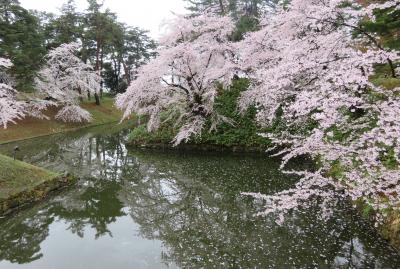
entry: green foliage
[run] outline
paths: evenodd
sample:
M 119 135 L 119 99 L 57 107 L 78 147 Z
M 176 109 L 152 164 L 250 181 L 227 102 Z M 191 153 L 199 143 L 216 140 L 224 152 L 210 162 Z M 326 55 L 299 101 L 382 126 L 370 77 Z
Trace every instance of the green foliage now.
M 343 179 L 344 179 L 344 172 L 345 172 L 343 167 L 339 161 L 334 161 L 331 165 L 330 169 L 327 173 L 327 176 L 338 180 Z
M 334 134 L 328 138 L 333 141 L 343 142 L 350 136 L 351 132 L 344 132 L 336 127 L 333 127 L 328 130 L 328 131 L 332 133 L 330 134 Z
M 250 83 L 245 79 L 237 79 L 239 80 L 234 80 L 232 86 L 228 89 L 220 89 L 219 95 L 216 99 L 215 108 L 218 112 L 220 114 L 233 120 L 233 125 L 228 123 L 224 123 L 218 126 L 216 131 L 210 132 L 204 132 L 200 137 L 194 138 L 193 143 L 210 144 L 228 146 L 252 146 L 269 145 L 269 141 L 258 134 L 261 131 L 255 122 L 256 108 L 250 108 L 244 114 L 239 113 L 237 103 L 241 93 L 247 89 Z
M 147 130 L 147 128 L 145 124 L 139 126 L 134 129 L 133 130 L 129 135 L 129 140 L 134 141 L 137 143 L 141 143 L 141 141 L 145 141 L 147 140 L 149 135 L 150 135 Z
M 399 168 L 399 164 L 396 158 L 396 154 L 393 148 L 388 148 L 385 152 L 381 152 L 380 157 L 380 159 L 384 166 L 389 169 L 397 169 Z
M 238 21 L 236 24 L 236 28 L 234 32 L 232 33 L 231 38 L 232 41 L 239 41 L 243 39 L 245 34 L 249 32 L 255 31 L 259 29 L 259 22 L 257 18 L 249 16 L 242 16 Z
M 374 85 L 383 87 L 384 88 L 390 90 L 392 90 L 397 87 L 400 87 L 400 78 L 395 78 L 391 77 L 391 71 L 389 65 L 384 65 L 380 64 L 375 66 L 375 73 L 374 75 L 370 77 L 370 80 Z
M 17 81 L 17 89 L 21 91 L 33 91 L 33 82 L 36 72 L 40 66 L 41 60 L 45 52 L 43 44 L 43 39 L 40 33 L 40 27 L 38 19 L 32 13 L 21 7 L 17 1 L 2 1 L 0 4 L 0 57 L 10 58 L 14 65 L 11 71 Z
M 368 218 L 374 215 L 374 209 L 371 205 L 367 205 L 366 203 L 362 209 L 362 214 L 364 218 Z
M 400 25 L 400 10 L 395 10 L 395 8 L 391 8 L 383 10 L 377 10 L 373 13 L 376 17 L 376 21 L 365 20 L 361 23 L 361 27 L 365 30 L 370 33 L 377 34 L 381 37 L 384 46 L 393 49 L 400 49 L 400 41 L 399 37 L 398 32 Z
M 82 38 L 84 31 L 84 18 L 81 14 L 76 11 L 76 6 L 74 0 L 69 0 L 64 4 L 63 4 L 60 10 L 62 15 L 56 16 L 52 14 L 45 14 L 45 17 L 42 16 L 44 37 L 46 38 L 47 49 L 55 48 L 65 43 L 75 42 Z
M 151 58 L 155 56 L 156 43 L 148 36 L 148 32 L 136 27 L 130 27 L 123 24 L 114 25 L 114 33 L 112 38 L 108 42 L 106 47 L 110 55 L 110 61 L 103 64 L 103 74 L 105 85 L 108 88 L 115 94 L 124 92 L 130 83 L 134 78 L 139 67 L 147 62 Z
M 376 79 L 371 79 L 372 83 L 377 86 L 381 86 L 382 87 L 389 90 L 393 90 L 395 88 L 400 87 L 400 79 L 398 78 L 374 78 Z
M 164 125 L 159 131 L 148 133 L 146 124 L 144 124 L 137 127 L 131 132 L 128 139 L 136 144 L 158 144 L 156 143 L 164 144 L 168 144 L 173 140 L 176 131 L 169 125 Z

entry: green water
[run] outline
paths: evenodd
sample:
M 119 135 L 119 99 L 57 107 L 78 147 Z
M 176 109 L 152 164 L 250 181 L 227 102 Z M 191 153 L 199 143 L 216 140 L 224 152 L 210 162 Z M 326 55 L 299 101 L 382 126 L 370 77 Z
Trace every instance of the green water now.
M 338 205 L 331 220 L 323 222 L 316 218 L 317 212 L 312 210 L 289 216 L 283 225 L 279 226 L 270 218 L 254 217 L 263 204 L 239 193 L 244 192 L 272 193 L 290 187 L 297 179 L 279 173 L 279 160 L 268 158 L 262 155 L 163 152 L 153 151 L 127 150 L 125 146 L 126 132 L 117 130 L 111 126 L 20 142 L 17 158 L 56 171 L 68 171 L 82 177 L 77 185 L 11 217 L 0 219 L 0 269 L 27 268 L 41 269 L 136 268 L 347 268 L 400 268 L 400 256 L 367 225 L 343 205 Z M 15 144 L 0 146 L 0 152 L 10 154 Z M 300 162 L 295 165 L 306 165 Z

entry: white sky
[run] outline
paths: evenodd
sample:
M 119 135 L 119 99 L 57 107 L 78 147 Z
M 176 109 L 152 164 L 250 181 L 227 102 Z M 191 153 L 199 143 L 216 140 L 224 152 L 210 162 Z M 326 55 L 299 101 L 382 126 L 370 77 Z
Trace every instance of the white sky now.
M 152 37 L 155 38 L 159 37 L 161 32 L 160 25 L 167 19 L 173 17 L 172 11 L 179 14 L 185 13 L 185 3 L 181 0 L 104 0 L 104 6 L 113 12 L 117 13 L 119 21 L 124 22 L 131 26 L 137 26 L 143 29 L 149 30 Z M 56 13 L 59 13 L 59 9 L 66 0 L 19 0 L 22 6 L 27 9 L 35 9 L 40 11 L 44 11 Z M 78 11 L 82 11 L 87 8 L 87 4 L 86 0 L 75 0 Z

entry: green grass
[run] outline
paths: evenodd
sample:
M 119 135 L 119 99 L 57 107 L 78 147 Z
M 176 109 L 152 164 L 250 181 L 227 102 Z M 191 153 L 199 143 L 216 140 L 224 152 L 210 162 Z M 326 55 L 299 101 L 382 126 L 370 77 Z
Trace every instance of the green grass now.
M 384 88 L 389 90 L 393 90 L 395 88 L 400 87 L 400 79 L 398 78 L 384 78 L 381 77 L 377 78 L 371 79 L 372 83 L 377 86 L 380 86 Z
M 395 78 L 391 77 L 391 71 L 388 65 L 386 64 L 375 65 L 375 73 L 374 75 L 370 77 L 370 81 L 376 86 L 380 86 L 388 90 L 392 90 L 395 88 L 400 87 L 400 78 Z
M 105 97 L 101 100 L 101 104 L 100 106 L 94 105 L 93 101 L 89 102 L 84 102 L 82 106 L 83 108 L 88 110 L 91 114 L 93 118 L 93 121 L 88 125 L 97 125 L 118 121 L 120 120 L 122 116 L 122 112 L 117 109 L 114 105 L 114 98 Z
M 114 99 L 107 97 L 103 98 L 100 106 L 96 106 L 93 100 L 90 102 L 83 102 L 82 107 L 90 112 L 93 118 L 92 122 L 83 124 L 66 123 L 54 120 L 54 117 L 57 112 L 57 109 L 51 109 L 45 113 L 52 119 L 50 120 L 43 120 L 29 117 L 19 121 L 15 124 L 10 124 L 7 129 L 0 129 L 0 144 L 15 141 L 31 138 L 47 135 L 63 132 L 74 130 L 81 128 L 95 126 L 119 121 L 123 113 L 114 107 Z
M 15 161 L 11 158 L 1 155 L 0 156 L 0 201 L 16 195 L 21 192 L 33 190 L 38 186 L 46 182 L 54 179 L 60 176 L 57 174 L 29 164 L 19 161 Z

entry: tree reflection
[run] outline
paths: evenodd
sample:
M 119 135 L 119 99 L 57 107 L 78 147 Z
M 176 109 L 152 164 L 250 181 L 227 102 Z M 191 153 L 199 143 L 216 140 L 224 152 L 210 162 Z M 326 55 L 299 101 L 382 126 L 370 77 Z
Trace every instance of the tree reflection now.
M 281 161 L 252 155 L 238 155 L 140 151 L 128 152 L 124 145 L 126 133 L 109 134 L 104 129 L 100 130 L 24 142 L 20 145 L 23 150 L 19 158 L 58 171 L 69 171 L 81 177 L 77 186 L 44 203 L 19 213 L 12 218 L 0 220 L 0 260 L 7 260 L 13 263 L 29 263 L 42 257 L 41 244 L 48 237 L 51 224 L 58 222 L 66 223 L 68 231 L 84 239 L 88 228 L 95 229 L 95 239 L 105 236 L 112 236 L 110 225 L 126 214 L 127 207 L 134 222 L 139 225 L 141 235 L 148 239 L 161 240 L 165 247 L 161 254 L 165 262 L 176 264 L 184 268 L 400 268 L 399 255 L 393 251 L 343 205 L 336 207 L 332 220 L 322 223 L 316 218 L 317 212 L 312 209 L 289 217 L 283 226 L 279 226 L 270 218 L 259 218 L 254 216 L 263 205 L 239 193 L 246 192 L 272 193 L 288 188 L 297 180 L 280 173 L 278 169 Z M 0 150 L 6 151 L 15 145 L 8 145 Z M 306 165 L 300 161 L 293 166 Z
M 126 179 L 123 183 L 123 200 L 129 205 L 131 217 L 140 225 L 142 235 L 150 239 L 160 239 L 168 249 L 163 255 L 164 261 L 176 263 L 183 268 L 347 268 L 348 261 L 352 262 L 352 268 L 374 268 L 378 264 L 382 264 L 384 268 L 395 268 L 400 265 L 399 260 L 393 260 L 394 252 L 388 253 L 370 245 L 386 245 L 385 241 L 377 244 L 375 240 L 379 240 L 373 232 L 369 237 L 364 224 L 362 228 L 356 227 L 363 224 L 355 219 L 351 220 L 351 215 L 345 207 L 338 207 L 331 221 L 322 223 L 315 217 L 317 212 L 304 212 L 289 218 L 285 225 L 279 226 L 271 219 L 253 217 L 260 207 L 254 201 L 240 195 L 240 191 L 250 191 L 259 190 L 265 193 L 276 191 L 293 181 L 278 172 L 278 161 L 242 156 L 224 157 L 222 162 L 218 155 L 190 155 L 170 153 L 159 153 L 133 152 L 138 161 L 137 173 L 141 175 L 141 179 L 136 180 L 134 185 Z M 357 241 L 360 247 L 350 249 L 346 247 L 349 241 Z
M 122 187 L 117 183 L 112 181 L 92 179 L 88 179 L 77 188 L 66 193 L 61 196 L 50 201 L 46 205 L 38 206 L 33 208 L 19 213 L 15 216 L 0 223 L 0 260 L 7 260 L 13 263 L 29 263 L 42 257 L 40 245 L 46 238 L 49 233 L 49 226 L 56 221 L 61 221 L 67 224 L 69 230 L 80 237 L 85 237 L 85 231 L 89 227 L 95 230 L 95 239 L 105 235 L 112 236 L 111 232 L 108 228 L 109 224 L 114 223 L 118 218 L 126 215 L 123 210 L 123 204 L 117 197 Z
M 39 144 L 37 140 L 22 142 L 21 148 L 25 149 L 20 158 L 32 163 L 58 171 L 70 171 L 82 178 L 74 188 L 49 201 L 45 204 L 38 205 L 31 209 L 20 212 L 11 218 L 0 221 L 0 260 L 7 260 L 13 263 L 29 263 L 42 257 L 40 244 L 46 239 L 49 233 L 49 226 L 56 221 L 61 221 L 67 224 L 71 232 L 83 238 L 86 228 L 89 227 L 95 230 L 95 238 L 112 234 L 108 226 L 122 216 L 126 215 L 123 211 L 124 204 L 117 198 L 121 189 L 120 178 L 126 166 L 129 162 L 123 142 L 126 133 L 122 132 L 112 136 L 102 132 L 95 132 L 80 136 L 56 136 L 39 140 L 45 142 Z M 5 152 L 14 145 L 8 145 L 1 150 Z
M 0 260 L 7 260 L 13 263 L 17 263 L 22 264 L 31 262 L 41 258 L 43 256 L 40 252 L 40 244 L 48 235 L 49 231 L 48 226 L 55 220 L 46 214 L 41 214 L 39 211 L 38 214 L 21 215 L 12 220 L 0 223 Z

